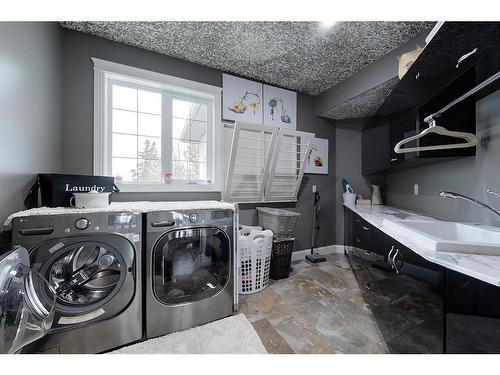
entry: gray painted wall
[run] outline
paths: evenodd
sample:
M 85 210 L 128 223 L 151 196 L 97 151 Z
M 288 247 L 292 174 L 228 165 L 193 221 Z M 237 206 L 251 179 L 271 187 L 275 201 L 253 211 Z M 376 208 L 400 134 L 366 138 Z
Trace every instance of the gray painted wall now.
M 0 22 L 0 135 L 0 219 L 1 223 L 8 215 L 23 208 L 23 200 L 33 181 L 34 175 L 40 172 L 60 172 L 61 164 L 61 73 L 62 66 L 60 26 L 56 23 L 22 22 Z
M 480 140 L 476 156 L 385 175 L 385 188 L 386 200 L 388 204 L 418 211 L 444 219 L 477 222 L 488 224 L 499 225 L 500 221 L 487 211 L 475 205 L 461 200 L 445 199 L 438 196 L 439 192 L 443 190 L 455 191 L 488 203 L 500 209 L 500 201 L 484 193 L 487 188 L 500 189 L 500 89 L 478 102 L 476 106 L 477 112 L 476 119 L 477 135 Z M 413 186 L 415 182 L 419 184 L 419 196 L 413 196 Z
M 63 132 L 63 172 L 68 173 L 92 174 L 93 130 L 93 66 L 90 58 L 94 57 L 180 77 L 218 86 L 222 86 L 222 72 L 137 48 L 76 32 L 63 29 L 63 110 L 62 114 Z M 307 95 L 299 94 L 297 111 L 298 121 L 298 130 L 315 132 L 319 137 L 330 139 L 330 172 L 329 176 L 306 175 L 302 187 L 297 204 L 284 205 L 302 214 L 297 228 L 295 249 L 304 249 L 310 247 L 311 233 L 312 197 L 311 189 L 313 184 L 317 185 L 322 197 L 322 227 L 318 242 L 320 246 L 335 244 L 335 221 L 334 206 L 335 194 L 334 153 L 335 147 L 333 121 L 314 116 L 314 98 Z M 192 193 L 121 193 L 112 199 L 117 200 L 183 200 L 220 199 L 220 194 Z M 241 209 L 241 223 L 252 224 L 256 223 L 256 215 L 255 206 L 245 204 Z
M 342 183 L 342 178 L 346 178 L 357 194 L 362 194 L 367 198 L 371 198 L 371 188 L 370 183 L 380 184 L 383 181 L 379 178 L 366 179 L 362 175 L 362 154 L 361 150 L 362 144 L 361 132 L 362 128 L 366 123 L 362 120 L 339 120 L 335 122 L 335 137 L 336 141 L 335 158 L 335 187 L 336 191 L 335 210 L 337 220 L 336 225 L 336 244 L 343 244 L 343 240 L 344 226 L 343 217 L 342 194 L 343 190 Z
M 98 58 L 175 76 L 196 81 L 218 86 L 222 86 L 222 76 L 219 71 L 169 57 L 152 52 L 62 28 L 63 42 L 63 58 L 64 62 L 63 75 L 63 109 L 62 113 L 63 133 L 63 161 L 62 168 L 65 173 L 87 174 L 92 173 L 93 143 L 93 64 L 90 57 Z
M 329 139 L 329 175 L 305 174 L 299 194 L 297 202 L 288 204 L 269 204 L 265 206 L 279 207 L 292 210 L 302 214 L 297 223 L 295 233 L 296 239 L 293 250 L 302 250 L 310 248 L 312 231 L 312 215 L 313 199 L 312 186 L 315 185 L 320 193 L 320 229 L 318 233 L 318 247 L 336 244 L 335 233 L 336 222 L 335 207 L 336 192 L 335 177 L 336 167 L 335 162 L 336 158 L 335 149 L 337 143 L 333 121 L 314 115 L 314 97 L 307 95 L 298 94 L 297 130 L 314 132 L 316 137 Z M 256 225 L 258 221 L 255 205 L 240 205 L 240 222 L 249 225 Z

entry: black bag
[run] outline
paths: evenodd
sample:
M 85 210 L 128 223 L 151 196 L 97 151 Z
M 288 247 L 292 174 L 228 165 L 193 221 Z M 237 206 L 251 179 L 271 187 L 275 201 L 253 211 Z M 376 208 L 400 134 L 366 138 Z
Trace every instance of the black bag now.
M 73 193 L 82 192 L 87 192 L 94 190 L 101 192 L 120 192 L 114 183 L 114 177 L 102 176 L 75 175 L 65 174 L 38 174 L 37 179 L 24 200 L 24 204 L 27 209 L 39 206 L 38 192 L 40 191 L 41 201 L 41 206 L 50 207 L 70 207 L 70 199 Z

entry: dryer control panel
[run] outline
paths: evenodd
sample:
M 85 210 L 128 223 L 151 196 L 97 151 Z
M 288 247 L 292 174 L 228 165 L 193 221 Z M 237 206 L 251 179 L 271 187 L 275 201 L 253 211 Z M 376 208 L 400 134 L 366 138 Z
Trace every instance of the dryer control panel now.
M 214 226 L 225 227 L 233 224 L 233 211 L 229 210 L 205 210 L 184 210 L 170 211 L 152 212 L 147 214 L 147 232 L 164 232 L 173 228 L 204 226 Z

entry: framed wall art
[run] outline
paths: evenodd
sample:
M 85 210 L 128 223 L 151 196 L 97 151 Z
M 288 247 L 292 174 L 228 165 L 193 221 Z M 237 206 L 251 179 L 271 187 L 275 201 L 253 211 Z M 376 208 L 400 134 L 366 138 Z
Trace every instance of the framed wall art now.
M 223 119 L 242 122 L 263 125 L 263 84 L 245 79 L 226 74 L 223 74 Z
M 282 127 L 295 130 L 297 121 L 297 96 L 296 92 L 288 90 L 267 85 L 264 85 L 264 102 L 263 106 L 264 110 L 264 125 Z
M 317 174 L 328 174 L 328 139 L 316 138 L 311 139 L 311 145 L 310 150 L 307 156 L 305 168 L 304 173 Z

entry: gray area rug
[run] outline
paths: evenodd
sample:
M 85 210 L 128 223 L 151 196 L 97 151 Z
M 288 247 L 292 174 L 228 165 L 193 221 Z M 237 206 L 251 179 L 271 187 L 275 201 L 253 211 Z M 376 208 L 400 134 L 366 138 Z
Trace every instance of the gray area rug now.
M 125 347 L 112 352 L 110 354 L 268 354 L 252 325 L 243 314 L 239 314 L 207 324 L 183 331 L 152 339 Z

